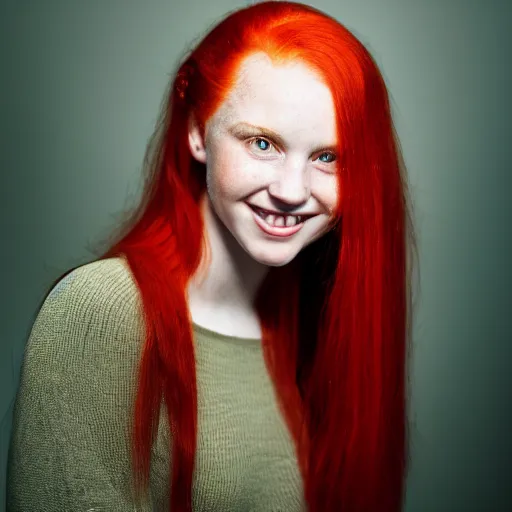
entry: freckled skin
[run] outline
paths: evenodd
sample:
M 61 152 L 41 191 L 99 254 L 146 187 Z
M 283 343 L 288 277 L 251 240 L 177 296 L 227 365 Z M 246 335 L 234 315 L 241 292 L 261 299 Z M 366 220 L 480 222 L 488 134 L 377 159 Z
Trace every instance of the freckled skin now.
M 194 157 L 207 165 L 207 206 L 218 217 L 244 250 L 256 261 L 266 266 L 281 266 L 287 264 L 306 246 L 329 230 L 338 198 L 337 161 L 329 162 L 325 152 L 317 149 L 334 145 L 337 141 L 334 106 L 329 88 L 302 62 L 275 66 L 265 54 L 256 54 L 245 59 L 240 69 L 238 82 L 228 97 L 206 124 L 206 135 L 204 141 L 194 125 L 190 132 L 190 148 Z M 247 206 L 247 202 L 266 208 L 294 213 L 317 213 L 316 217 L 307 221 L 299 232 L 290 237 L 277 239 L 266 236 L 255 223 L 252 210 Z M 242 122 L 270 129 L 284 139 L 287 147 L 279 147 L 271 141 L 265 142 L 257 137 L 248 137 L 244 140 L 230 132 L 231 127 Z

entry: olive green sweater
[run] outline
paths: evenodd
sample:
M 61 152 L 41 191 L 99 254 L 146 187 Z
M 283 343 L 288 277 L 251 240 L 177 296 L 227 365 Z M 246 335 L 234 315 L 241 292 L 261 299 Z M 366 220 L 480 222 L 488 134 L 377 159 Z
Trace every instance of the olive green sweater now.
M 161 414 L 158 436 L 152 451 L 150 497 L 142 506 L 135 507 L 130 485 L 130 456 L 129 433 L 136 388 L 137 367 L 143 342 L 143 326 L 140 319 L 138 291 L 128 267 L 118 257 L 86 264 L 70 273 L 51 291 L 37 317 L 26 348 L 15 409 L 8 469 L 8 512 L 32 512 L 169 511 L 169 436 L 165 414 Z M 259 340 L 224 336 L 194 325 L 198 387 L 198 440 L 193 487 L 193 511 L 290 512 L 305 510 L 302 486 L 292 442 L 276 402 L 271 382 L 266 370 Z

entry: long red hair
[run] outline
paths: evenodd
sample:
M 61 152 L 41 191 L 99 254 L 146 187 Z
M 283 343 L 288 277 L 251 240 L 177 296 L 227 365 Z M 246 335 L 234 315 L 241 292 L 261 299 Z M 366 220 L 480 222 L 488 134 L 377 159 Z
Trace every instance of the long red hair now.
M 411 320 L 411 248 L 415 247 L 404 167 L 391 116 L 386 84 L 368 51 L 344 26 L 324 13 L 302 4 L 282 1 L 261 3 L 233 12 L 212 29 L 180 65 L 167 92 L 161 117 L 146 156 L 147 180 L 142 202 L 101 258 L 123 255 L 129 264 L 139 290 L 147 334 L 140 364 L 133 433 L 133 468 L 137 492 L 147 491 L 151 451 L 163 398 L 172 434 L 171 511 L 191 512 L 191 494 L 197 438 L 197 388 L 192 326 L 186 298 L 187 281 L 196 271 L 206 250 L 199 201 L 205 190 L 205 167 L 193 159 L 188 148 L 187 121 L 193 112 L 202 128 L 235 85 L 238 64 L 252 52 L 266 52 L 276 64 L 298 59 L 316 72 L 331 90 L 336 112 L 340 157 L 338 221 L 332 231 L 303 250 L 288 266 L 271 269 L 258 294 L 255 304 L 261 321 L 265 359 L 285 418 L 295 442 L 309 512 L 340 510 L 347 512 L 396 512 L 402 509 L 408 457 L 407 400 L 407 362 Z

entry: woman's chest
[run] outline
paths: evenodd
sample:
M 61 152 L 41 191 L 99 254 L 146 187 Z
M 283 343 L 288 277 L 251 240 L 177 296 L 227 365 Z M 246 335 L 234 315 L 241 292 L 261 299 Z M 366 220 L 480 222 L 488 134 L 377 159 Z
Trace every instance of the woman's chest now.
M 246 358 L 232 358 L 198 357 L 198 432 L 193 489 L 193 511 L 197 511 L 292 512 L 304 510 L 302 485 L 293 444 L 276 402 L 272 385 L 261 360 L 253 353 L 248 353 Z M 169 438 L 166 425 L 162 423 L 155 449 L 152 473 L 152 485 L 156 500 L 164 510 L 168 509 L 168 484 Z M 153 481 L 157 481 L 158 489 L 154 489 Z

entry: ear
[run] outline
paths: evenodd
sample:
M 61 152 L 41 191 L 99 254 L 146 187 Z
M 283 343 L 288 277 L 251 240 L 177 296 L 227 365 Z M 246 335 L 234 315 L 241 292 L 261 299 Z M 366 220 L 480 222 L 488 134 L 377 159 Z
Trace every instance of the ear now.
M 206 164 L 206 152 L 205 141 L 200 129 L 200 128 L 194 115 L 192 113 L 189 118 L 188 129 L 188 142 L 190 151 L 193 157 L 198 161 L 202 163 Z

